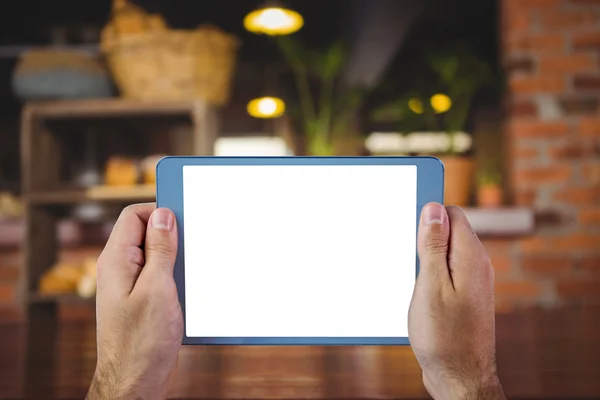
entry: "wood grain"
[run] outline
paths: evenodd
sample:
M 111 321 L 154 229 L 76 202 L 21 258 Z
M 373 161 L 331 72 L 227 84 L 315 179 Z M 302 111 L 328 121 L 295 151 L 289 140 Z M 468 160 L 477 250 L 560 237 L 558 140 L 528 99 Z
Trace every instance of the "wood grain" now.
M 343 399 L 424 399 L 428 397 L 421 382 L 421 371 L 409 347 L 213 347 L 191 346 L 181 348 L 178 379 L 172 393 L 172 398 L 191 399 Z M 600 309 L 566 308 L 551 310 L 525 310 L 497 316 L 497 338 L 499 375 L 510 399 L 600 399 L 600 365 L 597 361 L 600 350 Z M 93 321 L 81 317 L 87 314 L 77 311 L 79 318 L 64 321 L 59 325 L 56 346 L 58 356 L 53 373 L 40 363 L 35 370 L 35 379 L 53 376 L 56 398 L 83 398 L 95 367 L 95 330 Z M 18 324 L 0 325 L 0 394 L 0 398 L 18 398 L 22 393 L 20 384 L 38 385 L 31 377 L 24 378 L 17 367 L 23 358 L 23 333 L 26 326 Z
M 65 119 L 101 117 L 121 117 L 144 116 L 192 115 L 193 110 L 197 107 L 205 107 L 205 103 L 200 101 L 163 102 L 159 101 L 142 101 L 117 98 L 112 99 L 106 99 L 35 102 L 26 105 L 25 113 L 29 113 L 34 117 L 42 119 Z

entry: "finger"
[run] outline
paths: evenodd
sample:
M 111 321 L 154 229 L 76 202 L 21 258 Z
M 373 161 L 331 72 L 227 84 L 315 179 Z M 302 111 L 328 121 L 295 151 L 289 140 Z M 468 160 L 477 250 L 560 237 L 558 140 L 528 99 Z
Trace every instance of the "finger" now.
M 98 288 L 98 296 L 110 292 L 125 295 L 131 292 L 141 268 L 144 264 L 144 255 L 141 249 L 145 236 L 147 223 L 152 212 L 155 208 L 155 203 L 147 203 L 128 206 L 121 213 L 115 225 L 104 249 L 98 260 L 97 274 Z
M 151 215 L 146 234 L 144 249 L 146 263 L 140 276 L 140 280 L 151 280 L 158 276 L 164 276 L 164 274 L 172 277 L 174 265 L 177 253 L 177 233 L 175 216 L 170 210 L 163 208 L 158 208 Z
M 447 208 L 447 213 L 449 217 L 452 232 L 450 240 L 450 246 L 448 262 L 454 284 L 457 291 L 465 290 L 473 285 L 479 285 L 484 284 L 488 285 L 493 284 L 493 269 L 487 252 L 475 233 L 468 220 L 463 210 L 458 207 L 452 206 Z
M 452 285 L 451 276 L 448 267 L 447 256 L 448 256 L 450 232 L 450 222 L 446 210 L 443 205 L 436 203 L 429 203 L 423 209 L 421 213 L 421 218 L 419 226 L 417 244 L 420 264 L 419 279 L 422 277 L 428 281 L 428 284 L 445 285 Z

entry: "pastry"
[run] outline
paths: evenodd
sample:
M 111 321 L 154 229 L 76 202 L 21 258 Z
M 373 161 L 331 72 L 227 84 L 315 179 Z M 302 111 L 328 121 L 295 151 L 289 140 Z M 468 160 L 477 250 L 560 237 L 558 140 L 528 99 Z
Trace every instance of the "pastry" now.
M 105 173 L 105 184 L 111 186 L 131 186 L 137 183 L 139 174 L 137 165 L 134 160 L 122 157 L 111 157 L 107 163 Z
M 165 156 L 162 155 L 154 155 L 146 157 L 142 162 L 141 167 L 143 173 L 144 184 L 152 185 L 156 183 L 156 166 L 159 161 Z

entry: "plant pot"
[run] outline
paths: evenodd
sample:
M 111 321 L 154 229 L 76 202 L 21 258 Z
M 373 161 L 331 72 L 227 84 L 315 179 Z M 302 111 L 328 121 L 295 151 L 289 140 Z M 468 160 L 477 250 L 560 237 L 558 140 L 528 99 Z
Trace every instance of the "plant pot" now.
M 350 136 L 337 139 L 334 144 L 335 151 L 335 155 L 340 156 L 363 156 L 365 152 L 364 138 L 358 135 L 350 135 Z
M 444 156 L 439 159 L 444 163 L 445 169 L 445 177 L 444 192 L 445 204 L 450 205 L 454 205 L 464 207 L 468 206 L 473 185 L 475 166 L 475 162 L 471 157 L 451 156 Z
M 477 203 L 478 207 L 487 208 L 499 208 L 502 204 L 503 192 L 501 186 L 494 184 L 481 185 L 477 190 Z

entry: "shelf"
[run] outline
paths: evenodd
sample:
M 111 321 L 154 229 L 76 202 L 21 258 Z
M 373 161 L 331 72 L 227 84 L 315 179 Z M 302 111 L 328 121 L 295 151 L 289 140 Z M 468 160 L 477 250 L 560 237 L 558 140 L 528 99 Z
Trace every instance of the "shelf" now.
M 65 303 L 86 303 L 93 304 L 95 301 L 95 296 L 91 298 L 84 298 L 74 293 L 72 294 L 50 294 L 30 293 L 28 299 L 29 303 L 39 304 L 56 303 L 64 304 Z
M 109 99 L 79 100 L 52 101 L 32 102 L 25 105 L 25 112 L 34 117 L 44 119 L 83 118 L 98 118 L 148 116 L 192 116 L 196 111 L 205 108 L 205 103 L 199 100 L 191 101 L 145 101 L 115 98 Z
M 465 211 L 466 215 L 474 230 L 479 236 L 521 236 L 533 233 L 535 226 L 535 215 L 533 210 L 528 208 L 500 208 L 496 209 L 474 208 L 467 208 Z
M 25 196 L 26 200 L 31 204 L 40 205 L 49 205 L 74 204 L 90 202 L 108 202 L 123 203 L 148 202 L 155 201 L 156 198 L 154 186 L 139 185 L 141 186 L 123 187 L 97 187 L 86 190 L 80 189 L 65 190 L 31 193 Z

